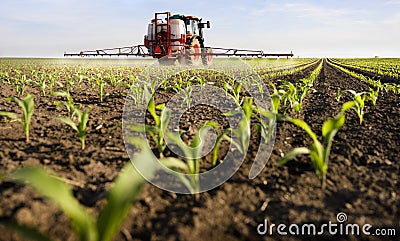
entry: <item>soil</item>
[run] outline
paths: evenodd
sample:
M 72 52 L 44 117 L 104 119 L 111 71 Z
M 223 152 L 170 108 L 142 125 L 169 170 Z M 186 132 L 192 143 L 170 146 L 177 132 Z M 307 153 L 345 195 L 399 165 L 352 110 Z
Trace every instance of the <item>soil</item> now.
M 400 100 L 398 95 L 381 92 L 376 107 L 367 101 L 362 125 L 353 110 L 346 115 L 346 124 L 337 134 L 334 139 L 325 189 L 321 189 L 321 184 L 308 157 L 301 156 L 283 166 L 276 165 L 281 155 L 296 147 L 309 146 L 312 140 L 300 129 L 288 123 L 279 122 L 274 149 L 266 167 L 255 179 L 249 181 L 248 176 L 256 151 L 257 137 L 253 138 L 245 161 L 237 173 L 224 184 L 208 192 L 200 194 L 197 199 L 190 195 L 179 195 L 163 191 L 150 184 L 146 184 L 139 200 L 131 209 L 129 215 L 115 240 L 324 240 L 399 240 L 400 226 L 399 196 L 400 116 Z M 62 107 L 56 108 L 54 104 L 56 97 L 42 97 L 39 89 L 28 87 L 27 91 L 35 96 L 35 112 L 32 119 L 31 142 L 26 144 L 20 123 L 0 120 L 0 171 L 7 173 L 25 166 L 41 166 L 68 181 L 79 201 L 95 214 L 104 206 L 107 191 L 120 170 L 129 160 L 123 141 L 121 124 L 124 96 L 120 94 L 110 95 L 101 103 L 96 93 L 90 88 L 72 93 L 76 103 L 90 104 L 92 108 L 89 123 L 85 150 L 80 150 L 79 140 L 71 129 L 52 117 L 67 114 Z M 57 240 L 76 240 L 67 219 L 56 206 L 44 199 L 30 187 L 3 181 L 0 185 L 0 219 L 13 220 L 37 228 Z M 339 104 L 336 99 L 337 90 L 353 89 L 358 92 L 370 90 L 368 85 L 338 70 L 324 62 L 320 76 L 314 85 L 314 90 L 306 98 L 299 118 L 304 119 L 320 137 L 323 122 L 338 113 L 342 104 L 350 99 L 351 95 L 343 95 Z M 373 229 L 383 227 L 396 229 L 397 236 L 293 236 L 279 236 L 274 228 L 274 234 L 259 235 L 256 228 L 266 220 L 270 223 L 286 225 L 312 223 L 319 225 L 338 222 L 336 215 L 341 212 L 347 213 L 347 223 L 372 224 Z M 181 124 L 184 130 L 198 129 L 198 121 L 212 120 L 216 112 L 202 106 L 190 110 Z M 15 93 L 9 86 L 3 85 L 0 91 L 0 109 L 10 111 L 17 105 L 2 99 Z M 8 230 L 2 230 L 0 240 L 23 240 L 20 236 Z M 308 76 L 311 69 L 295 76 L 285 76 L 279 78 L 290 81 Z

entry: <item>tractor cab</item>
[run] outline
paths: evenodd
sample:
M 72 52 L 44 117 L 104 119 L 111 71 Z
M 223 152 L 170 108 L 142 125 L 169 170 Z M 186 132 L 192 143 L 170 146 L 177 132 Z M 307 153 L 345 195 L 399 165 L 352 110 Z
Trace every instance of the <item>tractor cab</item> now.
M 205 28 L 210 28 L 210 21 L 203 23 L 201 18 L 193 16 L 188 16 L 177 14 L 173 15 L 169 12 L 165 12 L 163 13 L 155 13 L 155 17 L 151 21 L 148 26 L 148 33 L 144 38 L 144 45 L 148 50 L 150 55 L 163 61 L 169 62 L 173 62 L 177 59 L 181 62 L 183 61 L 190 64 L 196 64 L 201 57 L 203 63 L 208 64 L 211 59 L 211 49 L 205 50 L 203 30 Z M 205 58 L 206 54 L 208 54 L 209 58 Z M 168 55 L 168 58 L 162 58 Z
M 205 23 L 200 22 L 203 20 L 195 16 L 194 16 L 174 15 L 170 17 L 172 18 L 170 19 L 179 19 L 183 21 L 185 25 L 186 29 L 186 34 L 190 36 L 191 35 L 195 35 L 200 36 L 203 40 L 203 28 L 210 28 L 210 22 L 208 21 Z

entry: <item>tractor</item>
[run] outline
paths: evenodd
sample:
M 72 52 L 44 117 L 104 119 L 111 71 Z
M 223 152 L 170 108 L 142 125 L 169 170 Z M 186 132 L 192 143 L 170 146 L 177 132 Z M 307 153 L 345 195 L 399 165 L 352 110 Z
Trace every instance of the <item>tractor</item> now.
M 155 17 L 148 26 L 148 33 L 144 37 L 144 44 L 148 50 L 149 54 L 158 59 L 161 64 L 172 65 L 177 59 L 181 64 L 194 65 L 198 65 L 200 62 L 206 65 L 210 64 L 212 60 L 212 48 L 205 48 L 204 41 L 203 29 L 210 28 L 210 21 L 204 22 L 200 18 L 193 16 L 188 16 L 177 14 L 171 16 L 171 12 L 166 12 L 164 13 L 155 13 Z
M 154 13 L 156 14 L 148 25 L 147 35 L 144 36 L 144 44 L 126 47 L 122 47 L 92 50 L 82 51 L 78 53 L 64 53 L 64 56 L 77 56 L 81 57 L 102 56 L 131 56 L 152 57 L 158 59 L 159 63 L 163 65 L 173 65 L 177 61 L 183 65 L 198 65 L 202 64 L 207 65 L 211 64 L 213 56 L 228 57 L 256 57 L 260 58 L 265 57 L 294 57 L 293 53 L 265 53 L 261 50 L 247 50 L 231 48 L 227 48 L 205 47 L 203 29 L 210 28 L 210 21 L 202 22 L 202 18 L 177 14 L 173 15 L 169 12 Z

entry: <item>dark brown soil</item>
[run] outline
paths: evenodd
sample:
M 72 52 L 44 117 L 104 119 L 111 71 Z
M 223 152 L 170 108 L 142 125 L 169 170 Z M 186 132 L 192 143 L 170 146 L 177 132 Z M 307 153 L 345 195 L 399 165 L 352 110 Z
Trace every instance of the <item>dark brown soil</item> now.
M 375 107 L 368 101 L 365 111 L 364 122 L 360 125 L 357 115 L 351 110 L 346 117 L 346 124 L 338 133 L 334 140 L 327 177 L 327 185 L 324 191 L 308 157 L 303 156 L 282 166 L 276 164 L 282 155 L 295 147 L 308 146 L 311 140 L 302 130 L 288 123 L 278 123 L 276 142 L 271 157 L 262 173 L 252 181 L 247 178 L 257 147 L 252 145 L 243 166 L 230 180 L 214 190 L 200 194 L 198 200 L 189 195 L 178 195 L 163 191 L 147 183 L 140 199 L 133 207 L 116 240 L 326 240 L 399 240 L 400 226 L 399 212 L 400 101 L 398 95 L 382 92 Z M 104 205 L 106 192 L 119 171 L 129 160 L 123 143 L 121 122 L 124 99 L 123 95 L 110 95 L 102 102 L 98 101 L 97 93 L 91 90 L 73 92 L 75 102 L 92 105 L 85 151 L 81 151 L 79 141 L 74 132 L 64 124 L 51 118 L 57 115 L 66 115 L 66 111 L 60 107 L 56 109 L 54 105 L 55 97 L 41 97 L 40 90 L 28 88 L 27 92 L 34 94 L 36 111 L 33 117 L 30 143 L 25 143 L 23 131 L 18 122 L 0 121 L 0 171 L 8 173 L 24 166 L 42 166 L 67 180 L 72 186 L 76 197 L 95 214 Z M 52 204 L 40 196 L 30 187 L 4 182 L 0 184 L 0 219 L 9 219 L 38 228 L 57 240 L 76 240 L 65 216 Z M 343 101 L 350 100 L 350 96 L 343 96 L 340 104 L 336 100 L 337 88 L 368 92 L 369 86 L 324 63 L 321 74 L 314 86 L 315 90 L 306 98 L 300 118 L 304 119 L 320 137 L 323 121 L 337 114 Z M 348 215 L 347 223 L 370 224 L 375 228 L 383 227 L 396 229 L 397 236 L 322 236 L 310 237 L 280 236 L 276 234 L 260 236 L 256 228 L 267 219 L 269 223 L 290 225 L 295 224 L 313 223 L 317 225 L 336 223 L 336 216 L 340 211 Z M 202 107 L 185 117 L 183 128 L 190 131 L 192 121 L 213 119 L 212 114 Z M 21 240 L 18 235 L 7 230 L 2 230 L 0 240 Z M 0 110 L 14 110 L 16 105 L 0 99 Z M 15 94 L 10 87 L 3 85 L 0 91 L 1 98 Z M 287 76 L 280 79 L 293 80 L 294 76 Z M 295 78 L 308 76 L 308 71 Z

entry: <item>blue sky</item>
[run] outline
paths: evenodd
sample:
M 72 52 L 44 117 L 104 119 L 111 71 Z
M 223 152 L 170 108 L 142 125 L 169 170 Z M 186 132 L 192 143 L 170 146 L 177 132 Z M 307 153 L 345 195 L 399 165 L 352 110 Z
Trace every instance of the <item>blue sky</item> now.
M 21 57 L 62 57 L 63 51 L 72 52 L 101 48 L 129 46 L 143 43 L 143 37 L 146 33 L 148 23 L 157 11 L 165 11 L 198 16 L 211 21 L 212 28 L 205 31 L 206 46 L 252 49 L 261 49 L 267 52 L 287 52 L 293 50 L 296 56 L 305 57 L 372 57 L 376 55 L 384 57 L 400 57 L 400 0 L 378 0 L 374 1 L 360 0 L 337 1 L 332 0 L 322 1 L 311 0 L 289 1 L 262 0 L 242 1 L 237 0 L 227 1 L 214 0 L 190 1 L 177 0 L 171 1 L 161 0 L 1 0 L 0 5 L 0 57 L 10 56 Z

